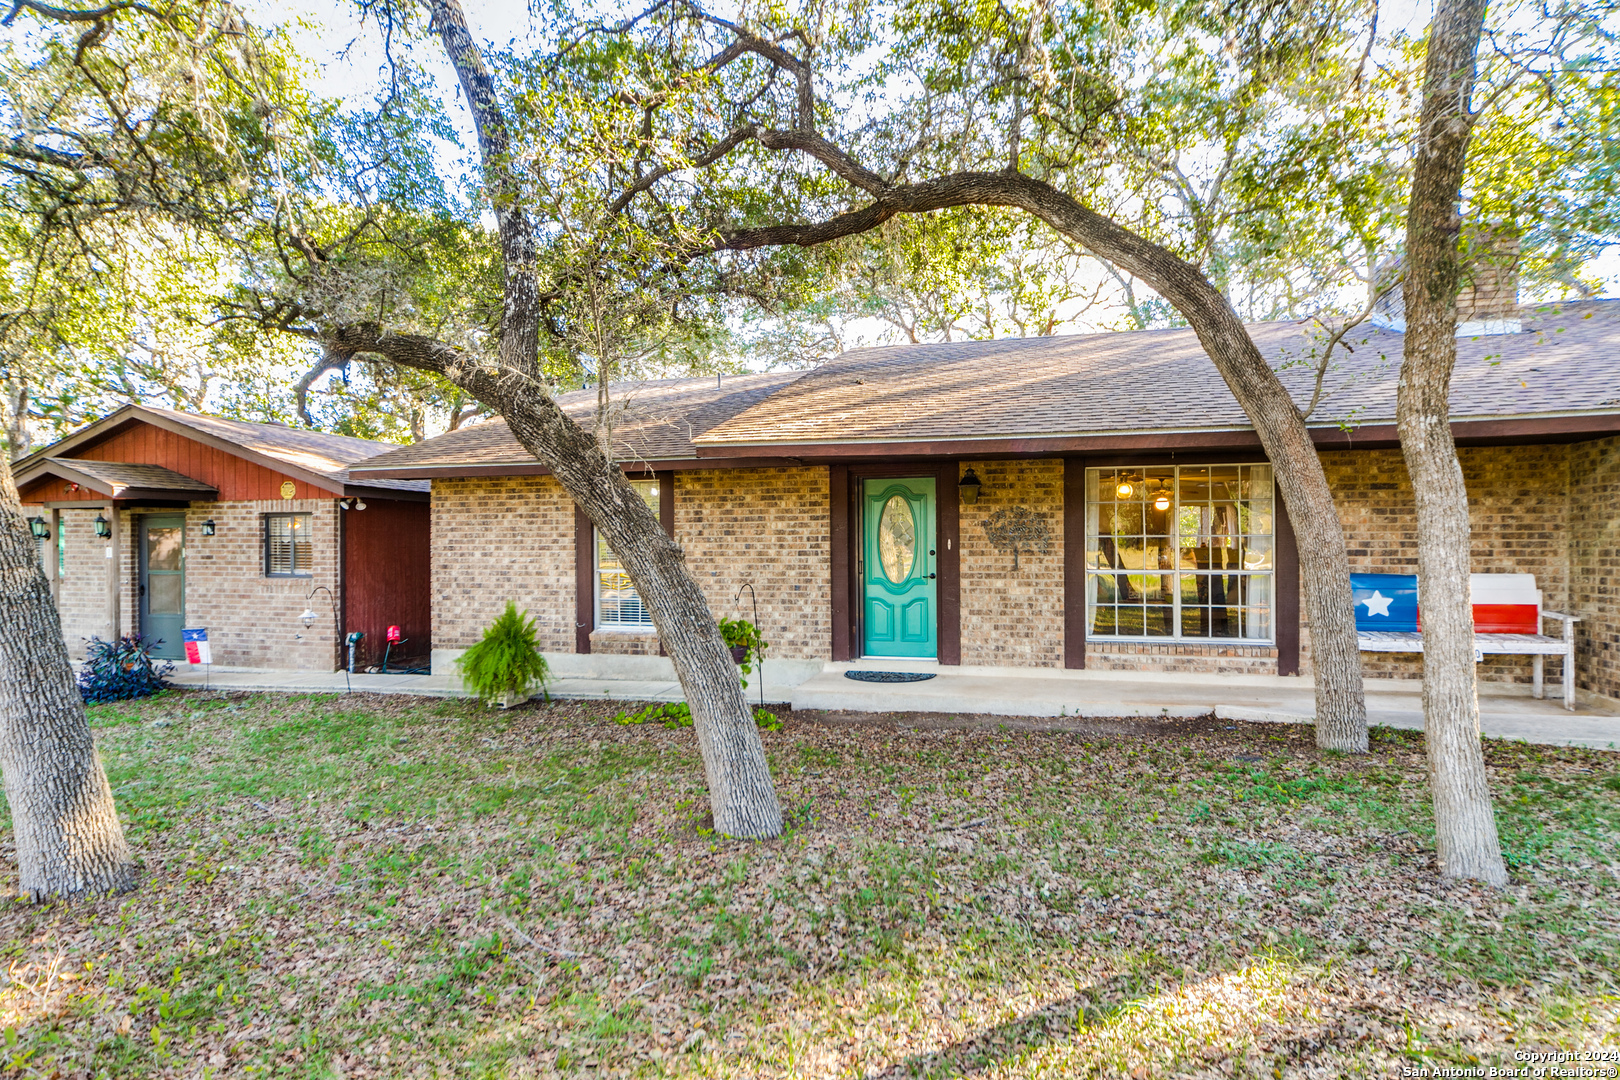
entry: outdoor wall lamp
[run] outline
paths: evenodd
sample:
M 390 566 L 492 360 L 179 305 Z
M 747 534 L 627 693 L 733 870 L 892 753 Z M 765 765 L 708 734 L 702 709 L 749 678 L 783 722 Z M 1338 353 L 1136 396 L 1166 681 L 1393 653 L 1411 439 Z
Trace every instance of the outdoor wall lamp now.
M 960 502 L 966 505 L 972 505 L 976 503 L 983 485 L 972 468 L 968 468 L 959 484 Z
M 216 533 L 216 524 L 211 518 L 204 521 L 200 528 L 201 535 L 206 536 L 214 536 Z
M 106 539 L 110 538 L 112 534 L 111 525 L 103 515 L 99 514 L 94 522 L 95 535 L 99 538 Z
M 47 523 L 41 516 L 35 516 L 28 519 L 30 530 L 33 537 L 39 540 L 46 540 L 50 538 L 50 531 Z

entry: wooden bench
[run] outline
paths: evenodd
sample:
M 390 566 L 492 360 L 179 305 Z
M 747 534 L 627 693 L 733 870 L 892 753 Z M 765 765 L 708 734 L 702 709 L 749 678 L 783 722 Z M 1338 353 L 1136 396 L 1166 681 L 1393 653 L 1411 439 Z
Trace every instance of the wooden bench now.
M 1476 664 L 1486 655 L 1529 655 L 1533 657 L 1533 697 L 1544 698 L 1544 656 L 1563 657 L 1562 683 L 1565 709 L 1573 710 L 1575 701 L 1575 657 L 1574 616 L 1542 609 L 1542 595 L 1532 574 L 1472 574 L 1470 583 L 1475 626 L 1474 650 Z M 1359 647 L 1366 652 L 1421 653 L 1423 649 L 1416 575 L 1351 574 Z M 1560 637 L 1540 633 L 1545 619 L 1555 619 L 1563 624 Z

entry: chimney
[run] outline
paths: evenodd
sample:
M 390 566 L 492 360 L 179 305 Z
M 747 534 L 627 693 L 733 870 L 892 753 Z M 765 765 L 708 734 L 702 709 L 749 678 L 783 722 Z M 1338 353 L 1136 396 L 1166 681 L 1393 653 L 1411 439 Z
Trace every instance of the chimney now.
M 1457 308 L 1457 337 L 1469 337 L 1522 333 L 1517 297 L 1520 239 L 1508 226 L 1483 226 L 1467 231 L 1461 256 L 1462 269 Z M 1384 292 L 1375 301 L 1369 322 L 1404 334 L 1406 328 L 1402 280 L 1404 269 L 1402 257 L 1393 254 L 1381 262 L 1374 271 L 1374 287 Z
M 1522 332 L 1522 325 L 1518 315 L 1518 276 L 1521 254 L 1520 238 L 1509 226 L 1481 226 L 1464 235 L 1462 282 L 1458 298 L 1458 336 L 1476 336 Z

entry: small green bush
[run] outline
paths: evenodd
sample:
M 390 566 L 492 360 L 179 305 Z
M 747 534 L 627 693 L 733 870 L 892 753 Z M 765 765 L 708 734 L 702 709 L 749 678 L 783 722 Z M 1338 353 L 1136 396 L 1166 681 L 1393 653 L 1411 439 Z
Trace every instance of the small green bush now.
M 486 703 L 497 702 L 506 695 L 524 695 L 538 688 L 543 693 L 550 674 L 547 665 L 539 650 L 535 623 L 509 601 L 503 613 L 484 633 L 480 641 L 466 650 L 456 662 L 465 686 Z
M 689 705 L 683 702 L 651 705 L 635 713 L 627 711 L 617 714 L 613 719 L 621 725 L 637 725 L 660 721 L 666 728 L 675 729 L 694 726 Z M 779 730 L 782 725 L 781 719 L 764 708 L 754 708 L 753 713 L 757 725 L 764 730 Z

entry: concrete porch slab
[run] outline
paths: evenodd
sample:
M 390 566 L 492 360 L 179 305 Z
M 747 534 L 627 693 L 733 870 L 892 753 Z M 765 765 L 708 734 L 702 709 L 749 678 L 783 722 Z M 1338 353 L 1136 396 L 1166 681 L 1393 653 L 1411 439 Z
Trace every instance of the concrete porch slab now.
M 1148 679 L 1131 672 L 1050 671 L 1038 669 L 941 668 L 922 662 L 866 662 L 828 665 L 823 673 L 799 685 L 790 702 L 795 709 L 878 712 L 917 711 L 1015 716 L 1102 718 L 1121 716 L 1185 717 L 1215 713 L 1219 718 L 1260 722 L 1311 723 L 1314 719 L 1314 687 L 1310 679 L 1273 676 L 1176 675 Z M 1620 714 L 1582 704 L 1571 714 L 1551 693 L 1545 701 L 1531 698 L 1526 689 L 1513 688 L 1510 692 L 1481 694 L 1481 731 L 1488 737 L 1518 739 L 1540 744 L 1620 749 Z M 1366 697 L 1370 724 L 1423 730 L 1421 687 L 1416 681 L 1368 680 Z M 849 669 L 931 671 L 936 678 L 910 683 L 869 683 L 846 679 L 844 672 Z
M 1314 719 L 1314 688 L 1310 679 L 1272 676 L 1173 675 L 1146 679 L 1139 673 L 974 667 L 942 668 L 932 662 L 867 660 L 855 664 L 829 663 L 812 675 L 810 661 L 779 665 L 780 682 L 767 666 L 763 700 L 800 709 L 872 712 L 916 711 L 1014 716 L 1102 718 L 1124 716 L 1183 717 L 1214 714 L 1228 720 L 1309 724 Z M 1584 703 L 1571 714 L 1552 696 L 1542 701 L 1528 697 L 1528 688 L 1491 687 L 1481 697 L 1481 731 L 1487 736 L 1545 744 L 1620 749 L 1620 710 Z M 205 677 L 213 689 L 294 693 L 376 692 L 445 697 L 467 697 L 454 674 L 414 675 L 355 674 L 348 679 L 340 672 L 295 672 L 216 668 Z M 616 663 L 593 669 L 577 662 L 554 665 L 553 698 L 678 702 L 683 696 L 666 659 L 659 663 Z M 1420 684 L 1405 680 L 1367 680 L 1368 719 L 1374 724 L 1421 731 L 1423 722 Z M 866 683 L 843 677 L 852 668 L 928 671 L 937 677 L 915 683 Z M 181 667 L 172 678 L 178 685 L 202 688 L 206 673 Z M 760 698 L 758 682 L 744 691 L 751 704 Z

